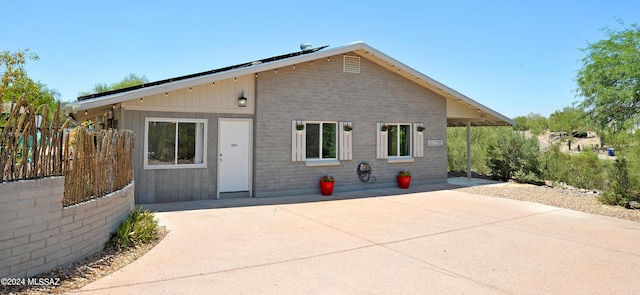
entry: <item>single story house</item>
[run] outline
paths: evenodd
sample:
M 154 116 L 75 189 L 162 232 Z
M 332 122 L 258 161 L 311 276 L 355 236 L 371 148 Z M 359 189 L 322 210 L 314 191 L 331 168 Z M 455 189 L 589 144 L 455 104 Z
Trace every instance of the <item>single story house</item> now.
M 119 128 L 132 130 L 136 135 L 136 149 L 134 157 L 135 199 L 138 204 L 209 199 L 234 196 L 264 197 L 319 193 L 319 178 L 324 175 L 334 176 L 336 192 L 395 186 L 397 173 L 402 170 L 411 171 L 412 185 L 447 182 L 447 126 L 495 126 L 514 125 L 513 121 L 362 42 L 331 49 L 326 46 L 315 48 L 303 43 L 300 51 L 219 69 L 154 82 L 118 90 L 84 96 L 67 106 L 67 112 L 78 121 L 92 120 L 98 128 Z

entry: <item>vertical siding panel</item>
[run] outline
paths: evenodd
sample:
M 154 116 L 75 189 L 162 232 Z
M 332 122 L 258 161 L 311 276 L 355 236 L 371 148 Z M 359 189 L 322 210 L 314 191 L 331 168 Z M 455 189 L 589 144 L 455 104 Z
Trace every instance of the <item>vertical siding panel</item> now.
M 201 87 L 200 93 L 201 97 L 200 98 L 200 102 L 199 107 L 201 108 L 205 108 L 209 106 L 207 105 L 210 99 L 211 101 L 213 96 L 212 90 L 213 92 L 213 87 L 210 82 L 209 84 L 203 84 Z
M 376 142 L 377 140 L 377 158 L 380 159 L 384 159 L 388 158 L 388 139 L 387 134 L 388 130 L 386 131 L 381 131 L 382 126 L 386 124 L 387 123 L 377 123 L 377 132 L 376 130 L 377 137 Z
M 142 204 L 215 198 L 217 186 L 216 182 L 217 168 L 217 120 L 220 115 L 209 113 L 132 111 L 128 110 L 124 117 L 122 128 L 131 129 L 136 135 L 136 148 L 134 152 L 134 163 L 136 186 L 136 202 Z M 207 119 L 207 167 L 199 169 L 155 169 L 143 170 L 144 150 L 144 121 L 145 117 L 184 118 L 202 118 Z M 231 115 L 231 117 L 248 117 L 245 115 Z
M 197 199 L 195 195 L 193 194 L 195 182 L 196 183 L 194 176 L 196 170 L 202 170 L 200 169 L 186 169 L 184 176 L 184 189 L 180 191 L 181 197 L 183 196 L 188 198 L 191 200 L 195 200 Z
M 296 120 L 292 120 L 291 131 L 291 161 L 298 161 L 298 146 L 297 142 L 298 142 L 297 136 L 297 132 L 296 128 L 297 122 Z
M 215 172 L 217 168 L 217 116 L 214 114 L 207 114 L 208 124 L 207 153 L 207 169 L 203 169 L 200 174 L 200 181 L 196 184 L 199 191 L 200 197 L 202 199 L 211 199 L 212 191 L 211 186 L 216 180 Z M 214 197 L 215 199 L 215 192 L 213 192 Z
M 200 85 L 193 88 L 193 95 L 194 99 L 192 107 L 193 106 L 202 109 L 203 107 L 203 97 L 206 95 L 202 94 L 207 86 L 205 83 L 204 85 Z
M 180 200 L 181 198 L 181 194 L 180 196 L 181 189 L 184 185 L 184 181 L 186 181 L 184 178 L 187 169 L 172 169 L 170 174 L 171 180 L 170 180 L 172 184 L 170 187 L 171 199 L 172 202 L 176 202 Z M 184 199 L 187 200 L 189 199 Z
M 345 122 L 338 122 L 338 127 L 337 125 L 338 131 L 338 160 L 343 160 L 346 156 L 346 152 L 344 138 L 344 131 L 343 133 L 344 127 Z
M 176 107 L 180 107 L 184 106 L 185 101 L 190 100 L 191 96 L 191 92 L 189 92 L 189 88 L 184 88 L 177 91 L 181 94 L 180 95 L 178 99 L 171 100 L 175 103 L 175 105 Z
M 164 188 L 163 186 L 164 182 L 164 170 L 154 170 L 154 179 L 156 180 L 154 183 L 154 193 L 155 191 L 154 197 L 154 201 L 160 203 L 160 202 L 164 202 L 163 195 L 162 196 Z
M 225 109 L 229 109 L 230 107 L 228 102 L 230 97 L 235 90 L 236 83 L 232 81 L 234 80 L 232 79 L 226 81 L 225 85 L 226 87 L 222 90 L 222 94 L 220 98 L 221 103 L 221 107 Z
M 203 199 L 200 188 L 200 185 L 202 178 L 203 171 L 207 169 L 195 169 L 193 172 L 193 177 L 190 179 L 193 179 L 193 183 L 191 187 L 191 192 L 194 197 L 195 200 L 199 200 Z
M 223 81 L 217 81 L 215 86 L 213 87 L 214 93 L 214 98 L 211 102 L 210 107 L 216 109 L 223 107 L 220 103 L 220 99 L 223 95 L 222 94 L 222 90 L 225 88 L 226 80 L 221 80 Z
M 352 126 L 352 122 L 339 122 L 338 127 L 339 128 L 338 132 L 339 136 L 339 160 L 352 160 L 352 131 L 345 131 L 344 128 L 346 126 Z
M 216 99 L 218 99 L 216 93 L 216 88 L 218 88 L 218 86 L 213 86 L 213 85 L 208 89 L 207 90 L 207 107 L 212 108 L 212 109 L 216 107 Z M 217 84 L 220 82 L 216 83 Z
M 292 120 L 292 126 L 291 130 L 292 134 L 292 161 L 306 161 L 306 152 L 305 154 L 306 146 L 306 122 L 298 120 Z M 305 129 L 301 132 L 298 132 L 297 127 L 298 124 L 302 124 L 305 125 Z
M 187 183 L 188 180 L 191 184 L 193 181 L 193 179 L 188 179 L 187 176 L 190 170 L 195 170 L 193 169 L 178 169 L 180 170 L 175 170 L 177 175 L 176 179 L 178 180 L 178 184 L 173 187 L 177 189 L 176 190 L 174 198 L 175 201 L 178 201 L 182 199 L 193 200 L 192 196 L 186 193 L 188 184 Z
M 248 74 L 250 75 L 239 76 L 235 82 L 233 78 L 217 81 L 215 82 L 215 86 L 209 83 L 167 91 L 144 97 L 141 103 L 138 98 L 123 103 L 123 105 L 136 109 L 141 110 L 146 106 L 155 108 L 176 109 L 186 112 L 206 113 L 243 114 L 254 114 L 256 84 L 255 74 Z M 237 99 L 243 90 L 248 100 L 248 107 L 240 109 L 237 105 Z
M 170 106 L 170 96 L 169 96 L 165 93 L 164 93 L 160 95 L 161 97 L 160 101 L 160 105 L 166 107 Z
M 414 148 L 413 146 L 414 151 L 412 152 L 414 152 L 413 156 L 416 157 L 423 157 L 424 155 L 424 140 L 423 135 L 424 131 L 421 132 L 417 131 L 418 127 L 423 127 L 423 123 L 414 123 L 412 127 L 413 127 L 413 138 Z
M 136 191 L 135 198 L 137 203 L 147 203 L 145 186 L 146 180 L 146 175 L 140 171 L 142 171 L 144 156 L 144 120 L 140 121 L 142 116 L 140 112 L 133 112 L 129 111 L 124 115 L 123 126 L 127 126 L 136 136 L 134 147 L 134 178 L 136 182 Z
M 298 147 L 299 155 L 301 161 L 306 161 L 306 123 L 305 121 L 301 121 L 302 124 L 305 124 L 305 128 L 303 132 L 300 134 L 298 134 L 299 141 L 299 149 Z
M 146 170 L 148 171 L 144 171 L 144 173 L 139 173 L 145 175 L 145 184 L 144 186 L 146 190 L 144 193 L 144 202 L 147 203 L 153 203 L 157 202 L 155 195 L 156 179 L 156 175 L 154 170 Z
M 175 107 L 179 104 L 176 103 L 181 100 L 184 100 L 184 90 L 182 89 L 178 89 L 180 90 L 175 90 L 169 93 L 170 98 L 169 102 L 169 106 L 174 107 Z
M 218 157 L 218 118 L 221 116 L 216 114 L 211 114 L 212 130 L 213 135 L 210 142 L 212 142 L 210 149 L 212 152 L 210 155 L 210 159 L 212 164 L 208 171 L 207 178 L 205 184 L 209 184 L 206 188 L 208 194 L 206 199 L 215 199 L 217 196 L 217 192 L 218 188 L 217 181 L 218 177 L 217 174 L 218 164 L 219 166 Z
M 352 160 L 353 158 L 353 138 L 354 136 L 353 131 L 351 131 L 346 135 L 347 137 L 347 143 L 348 159 L 346 160 Z M 347 122 L 348 124 L 348 126 L 353 127 L 352 122 Z
M 209 179 L 211 174 L 209 172 L 211 168 L 209 165 L 207 169 L 203 169 L 200 174 L 200 181 L 194 185 L 196 185 L 196 191 L 198 191 L 201 200 L 202 199 L 209 199 L 210 192 L 209 191 Z

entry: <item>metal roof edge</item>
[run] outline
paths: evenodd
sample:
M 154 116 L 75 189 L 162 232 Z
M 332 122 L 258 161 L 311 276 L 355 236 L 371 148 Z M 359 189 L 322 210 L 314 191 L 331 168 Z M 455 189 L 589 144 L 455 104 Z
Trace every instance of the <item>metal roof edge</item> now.
M 329 46 L 314 48 L 314 52 L 257 63 L 256 61 L 243 64 L 239 67 L 207 74 L 199 73 L 178 77 L 179 78 L 194 76 L 189 78 L 180 79 L 173 81 L 160 80 L 165 82 L 158 85 L 124 91 L 99 97 L 73 102 L 67 105 L 66 110 L 74 112 L 109 105 L 150 95 L 203 84 L 210 83 L 239 76 L 267 71 L 294 64 L 328 57 L 349 52 L 355 52 L 368 59 L 373 59 L 374 55 L 392 64 L 416 77 L 434 85 L 445 92 L 481 110 L 510 125 L 515 125 L 515 121 L 457 91 L 411 67 L 393 58 L 362 41 L 358 41 L 343 46 L 325 49 Z M 366 53 L 360 54 L 359 49 L 373 54 L 369 57 Z M 262 61 L 284 56 L 285 55 L 259 60 Z
M 465 102 L 490 114 L 495 117 L 511 125 L 515 125 L 515 121 L 488 107 L 455 90 L 425 74 L 393 58 L 369 45 L 361 41 L 351 43 L 353 44 L 358 44 L 361 48 L 374 53 L 377 56 L 382 56 L 385 61 L 391 62 L 402 70 L 403 70 L 444 90 L 444 91 Z

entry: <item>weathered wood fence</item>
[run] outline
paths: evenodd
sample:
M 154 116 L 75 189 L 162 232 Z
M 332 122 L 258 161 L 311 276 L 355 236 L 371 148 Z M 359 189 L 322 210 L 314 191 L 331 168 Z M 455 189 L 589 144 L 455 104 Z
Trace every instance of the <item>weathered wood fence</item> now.
M 82 127 L 76 127 L 69 138 L 65 143 L 69 148 L 65 149 L 65 158 L 69 160 L 65 172 L 65 195 L 63 201 L 65 206 L 76 204 L 88 200 L 111 193 L 124 187 L 133 180 L 133 150 L 135 138 L 131 130 L 119 130 L 111 129 L 98 132 L 88 130 Z
M 37 111 L 26 100 L 23 96 L 11 109 L 6 123 L 2 131 L 2 137 L 0 141 L 0 182 L 47 177 L 61 175 L 65 165 L 62 155 L 62 141 L 63 131 L 68 123 L 60 124 L 59 108 L 52 117 L 53 121 L 49 119 L 49 107 L 45 105 L 39 107 Z
M 133 180 L 133 152 L 135 137 L 130 130 L 122 130 L 90 131 L 81 126 L 72 129 L 68 128 L 68 121 L 60 123 L 60 105 L 51 117 L 48 106 L 44 105 L 35 110 L 23 96 L 11 109 L 0 140 L 0 182 L 42 178 L 53 176 L 65 176 L 64 206 L 69 206 L 100 197 L 124 187 Z

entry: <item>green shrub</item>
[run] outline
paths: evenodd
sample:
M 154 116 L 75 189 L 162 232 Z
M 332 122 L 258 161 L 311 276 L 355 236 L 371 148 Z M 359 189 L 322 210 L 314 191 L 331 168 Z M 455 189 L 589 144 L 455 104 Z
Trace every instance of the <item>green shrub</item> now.
M 521 170 L 514 173 L 513 178 L 516 182 L 520 183 L 535 184 L 537 185 L 541 183 L 541 182 L 539 178 L 536 174 L 532 172 L 526 173 Z
M 599 159 L 597 154 L 591 150 L 586 150 L 576 155 L 571 155 L 561 152 L 558 145 L 552 145 L 541 157 L 541 170 L 542 178 L 555 182 L 562 182 L 575 187 L 587 189 L 596 189 L 601 190 L 605 187 L 607 161 Z
M 155 214 L 147 210 L 142 211 L 142 207 L 138 207 L 124 220 L 119 225 L 116 232 L 112 234 L 112 236 L 109 242 L 107 242 L 106 247 L 115 246 L 118 250 L 129 247 L 147 243 L 158 238 L 158 227 L 157 222 L 155 219 Z
M 488 145 L 495 142 L 501 132 L 509 131 L 513 129 L 509 127 L 471 127 L 471 138 L 472 170 L 482 174 L 487 174 L 491 171 L 487 165 L 487 159 L 488 155 L 487 150 Z M 448 171 L 466 171 L 467 152 L 466 145 L 466 128 L 462 127 L 451 127 L 447 129 L 448 168 Z
M 613 205 L 619 205 L 623 206 L 631 200 L 636 200 L 637 198 L 633 191 L 634 186 L 630 177 L 629 178 L 628 162 L 626 158 L 620 158 L 615 160 L 614 164 L 609 168 L 609 185 L 600 197 L 600 201 L 606 204 Z
M 540 167 L 542 178 L 549 180 L 553 182 L 566 182 L 567 177 L 568 173 L 568 163 L 570 162 L 571 156 L 560 151 L 560 145 L 554 144 L 549 147 L 549 149 L 541 155 L 541 160 Z
M 487 149 L 488 161 L 487 165 L 491 170 L 491 172 L 499 178 L 505 180 L 511 179 L 517 172 L 519 176 L 530 179 L 537 178 L 539 174 L 539 147 L 537 138 L 526 138 L 518 133 L 508 130 L 501 130 L 496 141 L 489 144 Z
M 627 168 L 631 190 L 635 192 L 635 197 L 638 198 L 638 191 L 640 191 L 640 130 L 637 130 L 634 135 L 629 135 L 633 138 L 629 139 L 634 143 L 628 145 L 621 149 L 616 151 L 618 158 L 625 158 L 627 161 Z
M 604 189 L 606 176 L 606 169 L 607 163 L 599 159 L 597 154 L 592 151 L 585 151 L 573 156 L 572 156 L 569 164 L 570 174 L 568 177 L 567 183 L 578 188 L 591 189 L 597 189 L 601 190 Z

